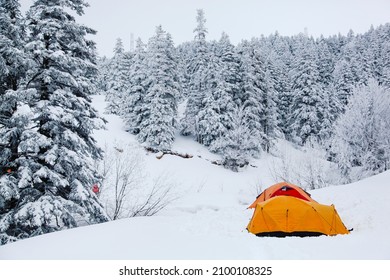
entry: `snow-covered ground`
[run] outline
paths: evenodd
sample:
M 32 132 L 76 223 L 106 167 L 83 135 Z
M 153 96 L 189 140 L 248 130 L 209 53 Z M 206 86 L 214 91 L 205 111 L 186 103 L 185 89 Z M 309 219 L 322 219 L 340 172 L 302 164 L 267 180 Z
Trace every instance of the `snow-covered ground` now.
M 295 237 L 281 238 L 257 237 L 247 232 L 246 228 L 253 211 L 245 208 L 255 199 L 260 184 L 263 188 L 275 183 L 269 173 L 269 163 L 275 160 L 271 155 L 265 155 L 243 171 L 235 173 L 213 164 L 209 160 L 219 159 L 216 155 L 209 153 L 207 149 L 188 138 L 178 136 L 173 148 L 174 151 L 192 154 L 194 158 L 190 159 L 167 155 L 158 161 L 155 154 L 143 152 L 142 159 L 149 178 L 155 178 L 163 174 L 171 178 L 169 182 L 175 186 L 175 194 L 178 198 L 156 216 L 125 219 L 48 234 L 20 241 L 0 247 L 0 259 L 386 259 L 390 259 L 390 186 L 390 171 L 349 185 L 328 187 L 310 192 L 313 198 L 322 204 L 334 204 L 346 227 L 355 229 L 348 235 L 312 237 L 304 238 Z M 119 143 L 136 143 L 134 137 L 124 131 L 122 119 L 112 115 L 103 115 L 108 122 L 106 130 L 97 131 L 95 136 L 101 146 Z M 93 105 L 102 112 L 104 107 L 103 96 L 95 96 Z

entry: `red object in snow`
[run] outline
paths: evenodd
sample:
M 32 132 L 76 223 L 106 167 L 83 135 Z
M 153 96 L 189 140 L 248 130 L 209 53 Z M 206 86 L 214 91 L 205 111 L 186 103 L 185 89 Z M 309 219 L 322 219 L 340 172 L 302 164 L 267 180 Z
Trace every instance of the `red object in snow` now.
M 95 184 L 94 186 L 93 184 L 92 190 L 95 194 L 99 193 L 100 190 L 97 184 Z

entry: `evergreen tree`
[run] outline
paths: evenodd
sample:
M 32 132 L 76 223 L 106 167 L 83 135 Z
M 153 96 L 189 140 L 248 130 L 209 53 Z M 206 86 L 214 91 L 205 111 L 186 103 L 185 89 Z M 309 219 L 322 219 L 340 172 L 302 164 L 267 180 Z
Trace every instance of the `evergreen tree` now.
M 324 37 L 321 36 L 321 37 L 317 43 L 318 60 L 319 70 L 320 82 L 325 86 L 323 87 L 328 87 L 333 84 L 333 78 L 332 74 L 334 70 L 334 61 L 333 54 L 332 54 Z
M 18 103 L 20 98 L 17 93 L 18 88 L 25 76 L 28 64 L 28 60 L 24 50 L 24 39 L 26 34 L 24 28 L 23 18 L 20 12 L 20 5 L 18 1 L 12 0 L 0 0 L 0 221 L 5 214 L 15 207 L 20 196 L 15 170 L 19 167 L 15 160 L 18 158 L 18 146 L 20 142 L 21 134 L 29 120 L 18 113 Z M 0 244 L 8 243 L 17 239 L 3 232 L 0 226 Z
M 104 56 L 105 57 L 98 58 L 97 64 L 98 70 L 98 74 L 95 83 L 96 89 L 97 87 L 98 94 L 106 94 L 108 90 L 108 80 L 110 76 L 110 69 L 111 59 L 108 58 Z
M 221 76 L 220 70 L 222 66 L 220 60 L 214 55 L 210 55 L 208 66 L 206 70 L 205 79 L 206 86 L 205 97 L 203 100 L 202 107 L 198 115 L 197 129 L 197 141 L 202 144 L 208 147 L 215 152 L 221 152 L 223 149 L 222 142 L 216 142 L 217 140 L 226 135 L 231 126 L 232 118 L 233 118 L 234 106 L 231 94 L 226 90 L 225 85 Z
M 17 104 L 18 98 L 15 92 L 26 73 L 28 61 L 24 49 L 24 40 L 26 33 L 25 33 L 23 20 L 20 11 L 20 5 L 18 1 L 14 0 L 1 0 L 0 3 L 0 128 L 11 129 L 10 121 L 17 108 Z M 3 144 L 8 148 L 6 152 L 3 148 L 1 152 L 7 153 L 8 149 L 13 150 L 9 152 L 15 153 L 15 146 L 10 147 L 11 143 L 9 141 L 8 144 Z M 18 141 L 15 139 L 11 140 L 11 142 Z
M 293 64 L 292 77 L 292 92 L 293 96 L 292 105 L 292 112 L 290 121 L 296 141 L 300 144 L 304 144 L 308 138 L 312 136 L 317 137 L 320 131 L 322 121 L 320 112 L 323 99 L 323 90 L 320 84 L 320 77 L 317 62 L 317 54 L 313 42 L 309 39 L 302 38 L 302 44 L 300 50 L 296 53 Z
M 87 4 L 80 0 L 36 0 L 27 13 L 30 31 L 26 47 L 35 63 L 28 74 L 27 90 L 19 90 L 19 94 L 24 94 L 28 107 L 27 114 L 31 122 L 21 134 L 18 148 L 19 156 L 15 161 L 18 167 L 16 177 L 19 190 L 18 201 L 0 218 L 0 229 L 3 234 L 18 239 L 86 224 L 108 221 L 102 206 L 89 189 L 98 179 L 92 160 L 100 158 L 101 152 L 91 135 L 93 130 L 98 127 L 101 122 L 95 110 L 91 107 L 89 94 L 93 91 L 91 74 L 96 72 L 95 46 L 93 42 L 84 38 L 89 34 L 94 34 L 93 29 L 77 24 L 74 17 L 66 10 L 70 9 L 81 16 Z
M 258 157 L 261 151 L 261 147 L 259 144 L 264 141 L 260 140 L 265 138 L 264 132 L 261 121 L 262 121 L 262 113 L 263 109 L 262 98 L 264 96 L 267 86 L 265 80 L 266 77 L 264 61 L 261 60 L 259 55 L 256 53 L 254 45 L 244 41 L 239 48 L 242 63 L 241 66 L 243 75 L 242 86 L 243 90 L 242 103 L 242 121 L 249 131 L 254 140 L 253 143 L 260 143 L 254 146 L 253 145 L 251 155 Z
M 321 144 L 326 145 L 331 137 L 333 132 L 333 127 L 334 123 L 343 111 L 343 106 L 340 102 L 335 89 L 332 85 L 327 87 L 323 87 L 323 92 L 322 97 L 323 99 L 321 103 L 321 108 L 319 108 L 321 122 L 321 126 L 318 139 Z
M 282 132 L 285 138 L 290 139 L 292 132 L 289 120 L 291 113 L 292 98 L 290 77 L 289 76 L 289 70 L 291 67 L 292 59 L 292 55 L 288 38 L 280 36 L 276 33 L 273 39 L 272 50 L 268 50 L 269 56 L 269 61 L 271 61 L 274 84 L 274 88 L 277 95 L 275 99 L 277 111 L 277 118 L 278 130 Z
M 181 44 L 176 48 L 179 60 L 178 63 L 178 72 L 181 86 L 182 90 L 182 93 L 179 99 L 179 103 L 183 101 L 188 98 L 189 94 L 190 82 L 190 78 L 188 66 L 189 65 L 193 55 L 193 43 L 192 41 L 190 42 L 185 42 Z
M 216 54 L 219 59 L 221 63 L 221 68 L 220 70 L 221 74 L 221 78 L 224 83 L 225 90 L 229 92 L 237 106 L 240 106 L 242 102 L 242 92 L 241 88 L 242 82 L 242 77 L 240 69 L 241 66 L 239 57 L 233 44 L 231 44 L 229 37 L 226 33 L 222 33 L 222 35 L 216 46 Z
M 335 68 L 333 73 L 334 87 L 337 93 L 337 97 L 340 103 L 344 106 L 348 104 L 348 99 L 351 93 L 355 83 L 354 77 L 352 72 L 351 65 L 345 59 L 341 59 L 336 63 Z
M 129 131 L 134 134 L 138 134 L 140 131 L 140 126 L 143 121 L 145 117 L 144 113 L 146 112 L 144 106 L 144 97 L 147 90 L 146 84 L 148 76 L 147 71 L 147 67 L 145 59 L 145 46 L 141 40 L 138 38 L 135 51 L 129 71 L 129 89 L 125 97 L 124 102 L 124 114 L 123 116 L 127 125 Z
M 390 41 L 384 43 L 381 54 L 382 58 L 381 60 L 382 62 L 382 68 L 381 66 L 382 72 L 380 80 L 380 81 L 385 87 L 390 88 Z
M 20 9 L 19 1 L 15 0 L 1 0 L 0 3 L 0 75 L 0 98 L 4 95 L 7 90 L 16 90 L 21 79 L 24 75 L 26 70 L 26 56 L 24 52 L 24 39 L 25 35 L 24 25 Z M 5 104 L 0 104 L 1 106 Z
M 208 64 L 207 59 L 208 48 L 206 38 L 207 30 L 205 26 L 206 21 L 203 10 L 199 9 L 197 12 L 197 26 L 194 30 L 195 36 L 193 46 L 193 55 L 187 67 L 188 75 L 190 80 L 189 85 L 188 99 L 183 119 L 181 121 L 181 133 L 184 135 L 192 135 L 197 137 L 197 133 L 196 129 L 197 125 L 198 114 L 202 107 L 202 101 L 204 97 L 204 93 L 206 86 L 204 81 L 205 77 L 205 72 Z
M 348 43 L 344 45 L 341 51 L 341 58 L 339 59 L 343 59 L 349 64 L 350 72 L 352 79 L 352 84 L 353 86 L 366 83 L 366 78 L 367 78 L 365 73 L 363 72 L 363 68 L 361 60 L 361 54 L 359 53 L 359 49 L 358 47 L 359 43 L 359 39 L 355 36 L 352 35 L 354 34 L 349 34 L 348 39 Z
M 111 60 L 109 71 L 107 86 L 106 100 L 108 104 L 106 110 L 107 113 L 122 115 L 123 111 L 122 106 L 124 103 L 125 96 L 128 91 L 129 85 L 128 78 L 129 74 L 129 70 L 131 62 L 131 54 L 125 52 L 124 49 L 122 40 L 118 37 L 114 50 L 114 56 Z
M 269 152 L 273 145 L 273 141 L 276 137 L 278 133 L 277 107 L 278 95 L 277 88 L 278 90 L 278 78 L 280 75 L 278 67 L 274 63 L 275 53 L 271 51 L 266 59 L 265 64 L 267 69 L 265 74 L 266 90 L 262 97 L 262 101 L 264 110 L 261 115 L 261 123 L 263 128 L 263 132 L 262 147 L 264 151 Z
M 241 109 L 238 108 L 232 118 L 231 129 L 227 131 L 227 133 L 214 142 L 213 145 L 220 147 L 220 151 L 222 158 L 222 163 L 224 167 L 237 172 L 241 168 L 247 166 L 250 158 L 253 154 L 254 147 L 259 146 L 252 134 L 252 133 L 244 122 L 243 113 Z
M 378 80 L 380 84 L 386 86 L 384 87 L 390 88 L 390 23 L 378 27 L 377 34 L 378 39 L 379 43 L 378 58 L 377 66 L 378 70 Z
M 198 114 L 197 127 L 197 141 L 211 148 L 209 149 L 217 153 L 223 151 L 222 141 L 216 141 L 225 135 L 231 129 L 235 111 L 239 106 L 240 99 L 235 102 L 234 97 L 238 97 L 237 93 L 239 86 L 234 79 L 235 75 L 234 71 L 239 71 L 238 64 L 233 58 L 234 47 L 231 45 L 227 35 L 223 34 L 221 40 L 213 45 L 214 49 L 208 60 L 209 61 L 204 80 L 206 87 L 205 96 L 202 103 L 202 108 Z
M 146 61 L 148 69 L 148 78 L 146 82 L 147 88 L 144 99 L 142 109 L 144 118 L 142 119 L 139 127 L 140 131 L 137 136 L 140 142 L 150 147 L 162 150 L 169 150 L 174 140 L 175 134 L 177 111 L 177 98 L 180 92 L 179 78 L 177 72 L 177 57 L 171 36 L 163 30 L 161 26 L 156 27 L 156 34 L 149 40 Z

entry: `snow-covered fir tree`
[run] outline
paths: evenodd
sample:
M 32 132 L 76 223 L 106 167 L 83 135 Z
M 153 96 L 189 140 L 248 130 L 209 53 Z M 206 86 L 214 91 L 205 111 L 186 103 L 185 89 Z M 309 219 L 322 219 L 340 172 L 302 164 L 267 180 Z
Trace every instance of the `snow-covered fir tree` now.
M 381 84 L 388 88 L 390 88 L 390 38 L 389 41 L 385 43 L 384 44 L 381 52 L 382 60 L 381 58 L 382 68 L 381 66 L 382 71 L 380 79 Z
M 177 126 L 177 99 L 180 93 L 179 77 L 177 73 L 177 57 L 171 36 L 163 30 L 161 26 L 156 27 L 156 33 L 149 41 L 145 61 L 147 68 L 147 79 L 145 83 L 147 89 L 144 96 L 142 104 L 143 108 L 139 108 L 143 112 L 139 127 L 139 132 L 137 136 L 140 142 L 149 147 L 161 150 L 169 150 L 175 138 L 175 130 Z
M 178 54 L 179 60 L 178 65 L 178 69 L 182 91 L 179 102 L 181 102 L 187 99 L 189 95 L 190 87 L 191 75 L 189 75 L 189 70 L 190 72 L 189 66 L 191 65 L 190 62 L 192 61 L 194 52 L 193 51 L 194 41 L 189 41 L 191 42 L 185 42 L 177 46 L 176 49 Z
M 124 50 L 122 39 L 118 38 L 115 45 L 114 51 L 114 55 L 110 62 L 109 68 L 109 72 L 107 84 L 106 100 L 108 105 L 105 112 L 114 114 L 121 115 L 122 111 L 121 105 L 122 106 L 125 93 L 128 91 L 128 74 L 130 62 L 129 61 L 129 54 L 126 54 Z
M 224 135 L 216 140 L 213 144 L 215 146 L 220 147 L 220 153 L 222 157 L 222 164 L 224 167 L 237 172 L 239 169 L 244 167 L 248 165 L 253 154 L 254 150 L 258 149 L 259 144 L 253 136 L 252 132 L 244 121 L 244 116 L 242 108 L 236 108 L 236 111 L 232 117 L 231 129 L 227 131 Z
M 13 161 L 17 155 L 17 148 L 19 133 L 16 127 L 18 127 L 15 114 L 17 109 L 18 99 L 16 91 L 21 81 L 24 77 L 27 69 L 27 57 L 24 51 L 24 40 L 25 36 L 24 25 L 20 9 L 20 5 L 18 1 L 14 0 L 1 0 L 0 5 L 0 94 L 0 176 L 4 174 L 4 171 L 10 167 L 9 163 Z
M 320 116 L 322 121 L 318 137 L 317 136 L 317 141 L 326 146 L 328 141 L 331 137 L 333 132 L 333 125 L 336 120 L 343 111 L 343 105 L 340 101 L 339 96 L 338 98 L 338 93 L 332 84 L 327 86 L 323 85 L 323 91 L 322 95 L 321 108 L 319 108 Z
M 134 54 L 131 65 L 129 68 L 129 89 L 126 93 L 124 99 L 124 108 L 123 117 L 127 125 L 127 129 L 130 133 L 134 134 L 138 134 L 140 131 L 140 126 L 146 116 L 143 114 L 147 111 L 144 105 L 144 99 L 147 88 L 148 69 L 146 64 L 145 57 L 146 55 L 145 46 L 141 39 L 137 39 L 136 46 Z
M 262 113 L 263 109 L 262 98 L 264 95 L 267 88 L 265 78 L 266 80 L 265 66 L 264 62 L 261 58 L 259 53 L 256 50 L 254 44 L 244 41 L 239 47 L 239 51 L 241 59 L 241 67 L 243 75 L 242 82 L 242 87 L 243 91 L 241 108 L 242 112 L 242 122 L 247 128 L 254 141 L 251 142 L 255 144 L 252 148 L 251 155 L 256 157 L 260 156 L 262 139 L 265 139 L 264 130 L 261 123 L 262 119 Z
M 309 38 L 300 35 L 298 43 L 299 47 L 293 61 L 291 73 L 292 81 L 292 95 L 291 114 L 289 123 L 292 127 L 293 133 L 296 142 L 300 144 L 305 144 L 306 140 L 312 136 L 317 137 L 321 129 L 321 125 L 322 121 L 320 112 L 323 99 L 323 90 L 320 81 L 320 76 L 317 61 L 318 60 L 314 42 Z
M 337 97 L 340 103 L 344 105 L 344 106 L 348 104 L 348 99 L 354 87 L 355 81 L 351 66 L 349 62 L 345 59 L 340 59 L 342 60 L 337 61 L 335 65 L 335 68 L 332 75 L 333 75 L 334 87 L 337 93 Z
M 319 40 L 316 42 L 316 46 L 318 55 L 318 60 L 319 70 L 320 82 L 326 87 L 332 84 L 333 82 L 333 78 L 332 74 L 334 70 L 334 56 L 331 52 L 330 50 L 327 42 L 323 36 L 321 36 Z
M 224 149 L 222 141 L 216 141 L 225 136 L 232 127 L 233 118 L 241 100 L 234 101 L 234 98 L 239 95 L 237 94 L 239 86 L 234 79 L 235 75 L 235 71 L 239 71 L 239 65 L 235 57 L 234 46 L 230 42 L 226 34 L 223 34 L 221 40 L 213 44 L 206 71 L 205 80 L 206 87 L 205 96 L 202 103 L 202 108 L 198 114 L 197 125 L 197 141 L 205 146 L 209 146 L 211 151 L 216 152 L 222 152 Z
M 15 171 L 18 167 L 16 160 L 18 157 L 18 146 L 20 142 L 20 136 L 29 120 L 18 113 L 19 95 L 18 97 L 17 89 L 25 76 L 28 63 L 27 55 L 25 54 L 24 47 L 25 32 L 23 19 L 21 14 L 19 1 L 11 0 L 1 0 L 0 3 L 0 221 L 5 214 L 15 207 L 20 195 L 17 183 L 17 175 Z M 11 236 L 3 232 L 0 226 L 0 245 L 17 239 L 15 236 Z
M 256 43 L 257 47 L 263 54 L 266 58 L 266 68 L 268 72 L 268 76 L 272 79 L 272 87 L 275 92 L 276 96 L 271 95 L 273 100 L 276 104 L 276 120 L 278 128 L 274 132 L 281 131 L 286 139 L 290 139 L 292 131 L 288 121 L 291 113 L 292 96 L 290 88 L 291 86 L 289 76 L 289 71 L 292 59 L 290 43 L 287 37 L 282 37 L 277 33 L 272 35 L 267 39 L 262 40 L 270 40 L 268 47 L 261 46 L 264 44 Z
M 205 71 L 205 77 L 206 89 L 204 94 L 205 96 L 202 103 L 202 107 L 198 113 L 196 130 L 197 132 L 197 141 L 202 144 L 208 147 L 210 146 L 213 151 L 218 152 L 222 150 L 221 145 L 212 145 L 215 141 L 227 134 L 233 115 L 232 97 L 224 89 L 223 82 L 220 73 L 221 64 L 219 59 L 215 55 L 210 53 L 207 68 Z M 224 144 L 219 141 L 218 144 Z
M 242 74 L 240 70 L 241 64 L 238 54 L 234 45 L 230 42 L 230 38 L 226 33 L 222 33 L 222 35 L 215 48 L 215 52 L 221 63 L 221 77 L 224 83 L 225 90 L 229 92 L 237 106 L 240 106 L 242 103 L 242 88 L 241 90 L 242 83 Z
M 18 168 L 15 172 L 19 191 L 19 196 L 13 206 L 0 216 L 0 229 L 3 236 L 20 239 L 76 226 L 107 221 L 108 217 L 95 195 L 89 189 L 99 178 L 92 161 L 101 157 L 101 152 L 91 135 L 93 130 L 101 126 L 102 122 L 95 110 L 91 107 L 89 94 L 93 92 L 91 74 L 96 72 L 95 43 L 85 38 L 90 34 L 94 34 L 93 30 L 77 23 L 69 9 L 81 16 L 87 4 L 80 0 L 36 0 L 27 13 L 29 32 L 26 48 L 34 63 L 27 75 L 26 86 L 18 91 L 24 98 L 26 103 L 24 111 L 30 120 L 20 137 L 18 157 L 14 162 Z
M 274 61 L 276 54 L 271 51 L 265 61 L 266 70 L 265 74 L 266 90 L 262 97 L 263 109 L 261 116 L 261 122 L 263 129 L 263 138 L 261 142 L 262 147 L 264 151 L 269 152 L 273 145 L 273 141 L 275 140 L 277 135 L 279 131 L 278 126 L 278 119 L 277 108 L 278 94 L 277 90 L 279 85 L 278 84 L 278 77 L 280 77 L 280 70 Z
M 99 94 L 106 94 L 108 90 L 108 79 L 109 81 L 111 75 L 110 73 L 111 59 L 107 58 L 106 56 L 98 58 L 97 63 L 98 71 L 99 69 L 97 76 L 95 80 L 95 85 Z
M 203 102 L 206 87 L 205 80 L 205 74 L 208 63 L 207 59 L 208 55 L 208 46 L 206 39 L 207 30 L 205 26 L 206 21 L 203 9 L 199 9 L 197 12 L 197 26 L 194 30 L 195 36 L 193 44 L 193 54 L 187 66 L 187 75 L 189 76 L 188 99 L 183 119 L 181 121 L 181 133 L 184 135 L 192 135 L 198 138 L 198 133 L 196 129 L 197 125 L 199 112 L 202 108 L 202 100 Z
M 23 19 L 21 14 L 19 1 L 15 0 L 1 0 L 0 3 L 0 75 L 0 95 L 3 96 L 7 90 L 16 90 L 21 79 L 24 75 L 26 70 L 26 57 L 24 50 L 25 29 Z

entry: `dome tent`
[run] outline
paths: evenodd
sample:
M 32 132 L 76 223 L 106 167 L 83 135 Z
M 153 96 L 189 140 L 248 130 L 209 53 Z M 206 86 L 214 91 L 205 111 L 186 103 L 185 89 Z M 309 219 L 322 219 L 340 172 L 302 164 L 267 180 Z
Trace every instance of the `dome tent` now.
M 255 203 L 255 209 L 252 218 L 247 227 L 248 231 L 258 236 L 276 236 L 280 237 L 291 236 L 310 236 L 327 235 L 348 234 L 349 232 L 341 220 L 334 206 L 330 206 L 321 204 L 312 199 L 308 194 L 298 187 L 294 185 L 294 191 L 287 188 L 292 185 L 284 182 L 272 186 L 264 191 L 249 208 L 252 208 Z

